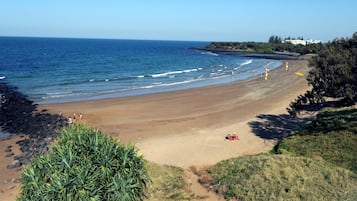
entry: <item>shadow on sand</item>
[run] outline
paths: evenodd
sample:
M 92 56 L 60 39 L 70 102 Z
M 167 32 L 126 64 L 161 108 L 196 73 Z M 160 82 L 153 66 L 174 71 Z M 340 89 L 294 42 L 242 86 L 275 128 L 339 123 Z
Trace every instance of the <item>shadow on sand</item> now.
M 252 130 L 252 131 L 255 135 L 260 137 L 264 139 L 268 139 L 270 140 L 274 139 L 279 141 L 288 136 L 291 135 L 292 131 L 302 128 L 305 124 L 307 122 L 312 120 L 312 118 L 303 118 L 291 117 L 291 116 L 287 114 L 275 115 L 265 114 L 261 114 L 255 117 L 259 120 L 255 121 L 252 121 L 248 123 Z

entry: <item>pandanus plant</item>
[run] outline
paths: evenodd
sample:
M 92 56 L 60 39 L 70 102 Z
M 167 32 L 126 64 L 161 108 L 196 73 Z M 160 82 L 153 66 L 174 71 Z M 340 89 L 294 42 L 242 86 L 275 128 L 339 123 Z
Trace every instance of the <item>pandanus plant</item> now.
M 82 124 L 76 124 L 64 129 L 61 133 L 60 138 L 53 145 L 50 152 L 35 158 L 33 162 L 23 171 L 21 179 L 21 193 L 17 200 L 86 200 L 142 200 L 145 196 L 146 185 L 149 180 L 145 162 L 142 157 L 138 155 L 136 148 L 132 145 L 124 145 L 94 129 L 91 129 Z

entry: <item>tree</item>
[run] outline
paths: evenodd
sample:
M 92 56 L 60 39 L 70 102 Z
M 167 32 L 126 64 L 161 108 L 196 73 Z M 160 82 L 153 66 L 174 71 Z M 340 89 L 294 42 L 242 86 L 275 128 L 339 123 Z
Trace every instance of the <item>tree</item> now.
M 325 97 L 341 98 L 345 101 L 353 103 L 356 98 L 356 85 L 357 81 L 356 76 L 356 66 L 357 50 L 356 52 L 357 44 L 357 34 L 354 34 L 354 38 L 350 39 L 345 39 L 335 40 L 332 42 L 327 44 L 325 49 L 320 52 L 318 56 L 312 58 L 310 62 L 310 66 L 315 67 L 310 72 L 307 79 L 309 84 L 313 87 L 313 90 L 322 96 Z
M 273 35 L 271 37 L 270 35 L 268 42 L 271 43 L 281 43 L 282 41 L 281 37 Z
M 335 39 L 335 40 L 326 44 L 319 53 L 310 60 L 309 65 L 312 68 L 307 78 L 308 84 L 312 87 L 311 91 L 306 92 L 304 96 L 299 96 L 294 102 L 290 104 L 289 113 L 294 114 L 294 112 L 301 110 L 306 102 L 310 103 L 323 102 L 325 97 L 329 97 L 339 99 L 343 105 L 351 105 L 355 103 L 357 99 L 357 32 L 353 34 L 352 38 Z
M 82 125 L 74 125 L 69 128 L 63 130 L 59 139 L 53 146 L 49 154 L 38 156 L 23 172 L 21 180 L 21 193 L 18 200 L 102 200 L 142 200 L 144 196 L 144 192 L 148 179 L 146 167 L 143 158 L 137 154 L 136 150 L 132 145 L 125 146 L 117 142 L 111 138 L 94 129 L 90 129 Z

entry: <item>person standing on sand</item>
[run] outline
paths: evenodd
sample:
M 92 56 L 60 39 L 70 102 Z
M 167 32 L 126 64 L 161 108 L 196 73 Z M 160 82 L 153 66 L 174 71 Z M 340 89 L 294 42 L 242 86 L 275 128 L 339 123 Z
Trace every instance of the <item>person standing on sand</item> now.
M 288 61 L 286 61 L 285 64 L 285 69 L 287 72 L 289 67 L 288 66 Z
M 268 80 L 269 73 L 269 69 L 270 68 L 266 67 L 265 72 L 265 80 Z

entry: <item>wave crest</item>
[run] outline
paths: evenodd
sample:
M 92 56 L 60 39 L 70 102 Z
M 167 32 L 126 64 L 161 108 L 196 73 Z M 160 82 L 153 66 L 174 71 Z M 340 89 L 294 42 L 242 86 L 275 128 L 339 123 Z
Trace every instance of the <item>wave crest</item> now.
M 154 78 L 161 77 L 165 77 L 176 74 L 188 73 L 193 72 L 199 71 L 199 68 L 194 68 L 192 69 L 183 70 L 173 71 L 166 72 L 164 73 L 153 74 L 150 76 Z

